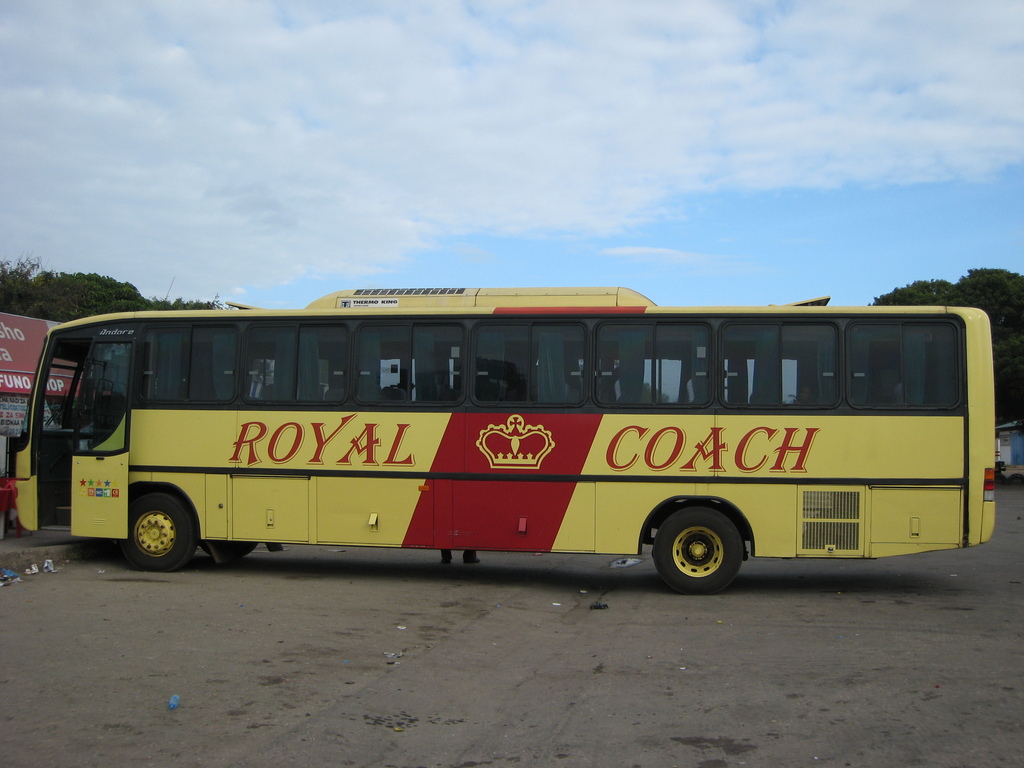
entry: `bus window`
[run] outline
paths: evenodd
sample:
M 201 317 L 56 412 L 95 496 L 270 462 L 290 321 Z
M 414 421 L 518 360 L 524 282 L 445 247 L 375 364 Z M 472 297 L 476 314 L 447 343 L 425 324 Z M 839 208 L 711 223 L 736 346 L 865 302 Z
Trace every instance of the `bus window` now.
M 786 325 L 781 327 L 781 374 L 783 403 L 788 404 L 816 406 L 834 405 L 838 399 L 837 376 L 837 336 L 835 328 L 830 325 Z
M 46 387 L 43 391 L 44 400 L 42 407 L 42 430 L 47 431 L 58 431 L 72 429 L 72 422 L 70 407 L 71 395 L 78 385 L 77 379 L 81 371 L 81 364 L 88 351 L 88 344 L 73 344 L 62 341 L 58 346 L 48 374 Z
M 524 325 L 481 326 L 477 334 L 477 347 L 475 393 L 476 399 L 483 402 L 523 402 L 527 401 L 529 346 L 529 327 Z
M 957 402 L 957 368 L 956 335 L 952 326 L 945 324 L 868 325 L 855 325 L 850 331 L 851 367 L 850 395 L 852 404 L 863 406 L 928 406 L 949 407 Z
M 142 395 L 146 400 L 176 401 L 185 399 L 187 378 L 189 329 L 183 328 L 169 328 L 167 329 L 152 329 L 146 332 L 144 339 L 144 369 L 142 377 Z
M 475 395 L 477 400 L 483 402 L 532 402 L 548 404 L 573 404 L 581 402 L 584 396 L 583 374 L 585 339 L 583 326 L 565 324 L 533 325 L 483 325 L 477 331 L 477 345 Z
M 184 328 L 150 329 L 144 336 L 144 366 L 141 385 L 143 399 L 159 401 L 183 401 L 187 399 L 205 401 L 231 401 L 235 395 L 235 370 L 237 363 L 237 331 L 231 327 L 196 326 L 191 329 Z
M 284 402 L 295 400 L 296 342 L 296 328 L 286 326 L 252 327 L 248 335 L 244 370 L 247 376 L 245 395 L 248 400 L 266 402 Z
M 833 405 L 837 399 L 836 375 L 837 335 L 832 325 L 795 325 L 731 325 L 725 329 L 723 346 L 726 372 L 724 391 L 726 402 L 739 405 Z
M 398 326 L 364 326 L 359 330 L 357 398 L 364 402 L 405 401 L 409 400 L 409 369 L 411 353 L 408 327 Z
M 536 378 L 531 390 L 531 400 L 541 403 L 561 403 L 568 404 L 581 402 L 583 396 L 584 332 L 581 326 L 558 325 L 554 326 L 537 326 L 533 327 L 532 358 L 535 362 Z
M 672 404 L 705 404 L 709 395 L 707 362 L 708 330 L 705 326 L 672 324 L 658 324 L 655 329 L 655 382 L 658 402 Z
M 913 406 L 952 406 L 958 401 L 956 333 L 950 325 L 908 325 L 904 327 L 905 395 L 906 404 Z
M 420 402 L 453 402 L 461 397 L 463 330 L 457 326 L 416 326 L 413 330 L 413 350 L 412 371 L 414 386 L 412 392 L 412 400 Z
M 461 385 L 461 355 L 463 332 L 460 326 L 436 325 L 390 326 L 363 326 L 359 332 L 359 361 L 358 398 L 365 402 L 450 402 L 459 398 Z
M 778 326 L 733 325 L 726 328 L 723 337 L 723 351 L 725 363 L 724 397 L 726 402 L 733 405 L 745 405 L 749 404 L 772 405 L 781 403 Z
M 191 343 L 189 375 L 188 380 L 188 396 L 190 400 L 199 400 L 224 402 L 232 400 L 235 395 L 235 370 L 237 363 L 237 331 L 230 327 L 206 327 L 200 326 L 193 329 Z
M 79 386 L 74 394 L 73 410 L 77 431 L 79 449 L 91 451 L 111 451 L 122 450 L 126 444 L 125 419 L 127 408 L 127 387 L 131 344 L 119 342 L 95 343 L 85 363 Z
M 300 328 L 299 335 L 298 401 L 307 402 L 326 401 L 335 403 L 344 401 L 347 397 L 348 331 L 344 326 L 318 326 Z
M 708 330 L 704 325 L 660 323 L 656 325 L 605 325 L 600 328 L 598 336 L 599 361 L 598 382 L 598 402 L 636 405 L 656 403 L 671 404 L 705 404 L 708 399 Z
M 653 350 L 653 327 L 641 325 L 606 325 L 599 328 L 598 341 L 599 358 L 598 369 L 598 401 L 604 403 L 641 404 L 653 402 L 652 360 Z

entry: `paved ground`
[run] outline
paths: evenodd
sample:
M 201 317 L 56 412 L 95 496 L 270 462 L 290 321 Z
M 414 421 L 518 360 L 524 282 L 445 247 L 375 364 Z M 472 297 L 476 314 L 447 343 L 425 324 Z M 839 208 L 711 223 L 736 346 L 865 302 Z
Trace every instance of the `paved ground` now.
M 1024 487 L 999 488 L 999 517 L 994 542 L 975 549 L 866 562 L 750 561 L 729 591 L 712 597 L 681 597 L 661 586 L 649 558 L 629 569 L 612 569 L 609 557 L 483 553 L 481 565 L 439 565 L 433 552 L 294 547 L 280 553 L 257 552 L 234 566 L 217 567 L 201 556 L 184 572 L 166 575 L 132 572 L 109 546 L 73 547 L 51 534 L 0 541 L 0 566 L 56 555 L 58 572 L 24 576 L 20 583 L 0 589 L 0 766 L 461 766 L 821 766 L 914 766 L 968 768 L 1024 765 L 1024 666 L 1021 662 L 1024 609 Z M 178 710 L 166 708 L 172 693 L 181 696 Z

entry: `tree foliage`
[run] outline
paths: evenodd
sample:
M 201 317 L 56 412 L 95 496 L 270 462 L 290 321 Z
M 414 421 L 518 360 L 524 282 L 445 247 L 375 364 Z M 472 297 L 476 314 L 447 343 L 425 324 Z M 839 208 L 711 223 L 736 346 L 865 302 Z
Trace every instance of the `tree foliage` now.
M 964 306 L 980 308 L 988 314 L 992 324 L 993 349 L 996 389 L 996 410 L 1000 421 L 1024 421 L 1024 275 L 1001 269 L 972 269 L 955 284 L 944 280 L 920 280 L 875 298 L 874 305 L 909 305 Z
M 43 269 L 37 259 L 23 257 L 15 261 L 0 260 L 0 312 L 8 313 L 62 322 L 98 314 L 152 310 L 195 309 L 220 309 L 224 306 L 218 301 L 189 301 L 179 298 L 173 300 L 143 297 L 134 285 L 93 273 L 63 273 Z

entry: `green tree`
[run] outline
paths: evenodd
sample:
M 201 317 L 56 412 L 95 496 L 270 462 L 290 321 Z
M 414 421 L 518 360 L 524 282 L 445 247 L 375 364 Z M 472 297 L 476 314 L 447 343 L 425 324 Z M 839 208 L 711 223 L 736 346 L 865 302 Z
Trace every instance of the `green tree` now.
M 182 310 L 202 310 L 225 309 L 227 306 L 216 297 L 211 301 L 197 300 L 185 300 L 179 297 L 173 300 L 152 298 L 148 301 L 151 303 L 150 309 L 159 311 Z
M 28 257 L 23 257 L 14 262 L 8 261 L 0 261 L 0 311 L 26 316 L 37 317 L 41 316 L 28 311 L 37 307 L 38 288 L 33 280 L 40 270 L 39 262 Z
M 43 272 L 37 278 L 41 288 L 41 295 L 46 298 L 51 317 L 46 319 L 64 321 L 102 313 L 143 311 L 149 308 L 149 303 L 142 296 L 135 286 L 93 273 L 65 273 Z
M 133 284 L 92 273 L 63 273 L 42 269 L 38 260 L 26 256 L 14 261 L 0 260 L 0 312 L 4 312 L 62 322 L 98 314 L 152 310 L 193 309 L 224 309 L 220 300 L 207 301 L 176 299 L 144 298 Z
M 972 269 L 955 284 L 944 280 L 918 281 L 875 298 L 874 305 L 912 305 L 967 306 L 980 308 L 988 314 L 992 325 L 996 394 L 996 411 L 1000 421 L 1024 421 L 1024 275 L 1001 269 Z

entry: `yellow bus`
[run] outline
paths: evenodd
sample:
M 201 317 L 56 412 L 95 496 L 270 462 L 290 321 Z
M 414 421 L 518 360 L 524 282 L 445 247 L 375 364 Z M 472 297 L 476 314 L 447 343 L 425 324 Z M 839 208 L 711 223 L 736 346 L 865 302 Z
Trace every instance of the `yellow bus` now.
M 18 456 L 21 520 L 27 528 L 65 526 L 75 535 L 116 539 L 132 567 L 160 572 L 183 568 L 201 546 L 220 563 L 245 554 L 261 543 L 633 555 L 649 550 L 661 578 L 678 593 L 715 593 L 730 584 L 745 558 L 870 558 L 972 546 L 988 541 L 994 529 L 993 379 L 989 322 L 983 311 L 965 308 L 787 306 L 724 308 L 662 308 L 627 288 L 366 290 L 334 292 L 302 310 L 236 310 L 122 314 L 73 321 L 50 330 L 37 378 L 30 423 Z

